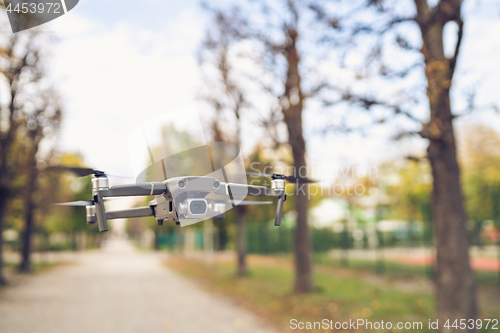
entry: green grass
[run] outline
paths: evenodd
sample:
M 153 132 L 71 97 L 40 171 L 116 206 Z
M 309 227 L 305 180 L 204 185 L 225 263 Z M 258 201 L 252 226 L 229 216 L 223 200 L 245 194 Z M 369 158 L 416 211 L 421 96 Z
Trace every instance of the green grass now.
M 35 273 L 33 274 L 39 273 L 45 270 L 61 265 L 61 263 L 59 262 L 50 262 L 44 261 L 38 262 L 38 261 L 32 263 L 32 269 L 31 273 Z M 18 270 L 19 263 L 17 262 L 8 261 L 4 263 L 6 267 L 16 271 Z
M 426 321 L 431 317 L 433 306 L 433 300 L 430 292 L 418 290 L 403 292 L 385 282 L 375 283 L 368 283 L 361 277 L 347 270 L 335 272 L 330 268 L 322 268 L 317 270 L 315 274 L 315 283 L 317 290 L 311 294 L 297 295 L 293 294 L 291 288 L 293 281 L 292 267 L 279 260 L 270 265 L 266 262 L 268 258 L 253 257 L 250 261 L 251 272 L 249 276 L 244 278 L 236 278 L 234 274 L 235 268 L 232 263 L 219 263 L 211 268 L 205 268 L 201 262 L 174 260 L 167 264 L 186 275 L 199 280 L 203 282 L 207 288 L 232 297 L 244 306 L 267 318 L 283 331 L 288 329 L 291 318 L 300 321 L 320 321 L 324 319 L 339 321 L 362 319 L 368 319 L 372 321 Z
M 432 288 L 428 281 L 410 276 L 413 271 L 406 271 L 398 277 L 394 276 L 380 277 L 361 268 L 346 269 L 329 265 L 316 265 L 314 276 L 316 291 L 309 294 L 297 295 L 292 292 L 293 278 L 293 268 L 289 259 L 255 256 L 250 256 L 249 261 L 250 273 L 248 277 L 240 278 L 235 277 L 235 266 L 233 262 L 221 261 L 208 268 L 200 261 L 176 259 L 169 259 L 166 264 L 183 274 L 198 281 L 210 291 L 230 297 L 238 303 L 265 318 L 281 331 L 290 331 L 290 319 L 307 322 L 321 321 L 325 319 L 342 322 L 351 320 L 364 319 L 372 322 L 391 321 L 394 325 L 398 322 L 423 322 L 423 332 L 432 332 L 427 327 L 429 319 L 433 319 L 434 304 Z M 487 308 L 483 308 L 483 318 L 500 318 L 500 305 L 493 299 Z M 391 330 L 366 330 L 361 328 L 356 331 L 388 332 Z M 392 330 L 396 332 L 415 331 L 413 330 Z

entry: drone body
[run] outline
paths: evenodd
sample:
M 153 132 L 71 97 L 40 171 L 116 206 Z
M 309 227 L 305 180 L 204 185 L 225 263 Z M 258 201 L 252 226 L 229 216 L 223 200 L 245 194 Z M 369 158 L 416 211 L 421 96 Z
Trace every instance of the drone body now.
M 185 226 L 210 218 L 222 219 L 225 211 L 239 205 L 269 204 L 269 202 L 256 201 L 252 202 L 242 200 L 247 196 L 261 196 L 278 198 L 275 225 L 280 226 L 284 202 L 286 198 L 285 191 L 284 176 L 278 175 L 273 175 L 270 188 L 259 186 L 222 182 L 213 177 L 198 177 L 194 176 L 170 178 L 162 182 L 149 182 L 114 186 L 109 188 L 109 179 L 104 172 L 85 168 L 54 167 L 59 169 L 64 168 L 78 175 L 85 175 L 92 174 L 92 200 L 80 202 L 65 203 L 59 205 L 80 206 L 86 206 L 87 224 L 93 224 L 97 222 L 101 232 L 108 231 L 107 220 L 123 218 L 129 218 L 153 216 L 161 226 L 165 222 L 172 222 Z M 105 211 L 104 198 L 128 196 L 155 196 L 148 206 L 114 211 Z

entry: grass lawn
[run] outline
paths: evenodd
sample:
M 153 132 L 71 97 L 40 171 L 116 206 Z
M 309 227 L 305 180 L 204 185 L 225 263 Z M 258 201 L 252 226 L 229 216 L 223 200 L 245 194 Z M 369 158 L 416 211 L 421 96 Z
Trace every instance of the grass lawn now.
M 32 262 L 32 272 L 30 273 L 38 273 L 51 268 L 59 266 L 63 263 L 60 262 L 36 261 L 37 262 Z M 7 267 L 16 272 L 18 268 L 19 264 L 18 262 L 14 262 L 8 261 L 4 263 L 6 268 Z
M 416 331 L 432 332 L 428 328 L 429 319 L 433 319 L 433 311 L 434 305 L 432 287 L 427 279 L 410 275 L 400 278 L 389 275 L 381 277 L 361 268 L 347 269 L 324 264 L 316 265 L 314 275 L 316 291 L 310 294 L 296 295 L 292 293 L 293 275 L 293 267 L 290 259 L 260 256 L 249 256 L 250 275 L 241 279 L 235 276 L 235 263 L 226 259 L 216 261 L 212 267 L 206 267 L 200 260 L 189 260 L 173 257 L 167 260 L 166 264 L 182 274 L 199 282 L 206 289 L 229 297 L 244 307 L 265 318 L 283 332 L 295 331 L 290 328 L 290 320 L 295 318 L 299 322 L 320 322 L 325 319 L 341 322 L 362 319 L 372 322 L 391 322 L 394 327 L 399 322 L 422 322 L 423 330 L 407 329 L 398 330 L 393 328 L 393 332 Z M 493 299 L 483 311 L 483 317 L 500 319 L 500 305 Z M 349 329 L 341 331 L 376 332 L 391 332 L 386 329 L 366 330 L 364 325 L 356 330 Z M 316 327 L 316 332 L 331 331 Z

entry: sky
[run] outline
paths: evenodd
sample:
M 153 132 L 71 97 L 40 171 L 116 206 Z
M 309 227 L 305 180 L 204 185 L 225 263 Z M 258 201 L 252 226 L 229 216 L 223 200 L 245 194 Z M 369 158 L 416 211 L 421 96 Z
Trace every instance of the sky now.
M 47 24 L 45 28 L 59 39 L 53 48 L 49 68 L 63 95 L 66 111 L 61 137 L 61 147 L 64 151 L 81 152 L 87 165 L 115 174 L 134 178 L 128 141 L 130 135 L 138 125 L 171 110 L 172 117 L 182 117 L 182 113 L 175 111 L 196 103 L 196 96 L 201 84 L 196 58 L 196 52 L 208 23 L 207 16 L 200 8 L 199 1 L 129 0 L 81 0 L 79 4 L 67 14 Z M 478 87 L 478 101 L 480 105 L 500 104 L 499 84 L 500 66 L 498 59 L 500 52 L 500 9 L 494 0 L 477 2 L 468 1 L 465 7 L 466 22 L 464 40 L 456 77 L 459 83 L 453 92 L 458 98 L 468 87 Z M 308 138 L 308 161 L 321 171 L 318 177 L 328 180 L 332 169 L 346 163 L 375 164 L 384 159 L 397 157 L 403 151 L 424 150 L 425 142 L 421 140 L 399 143 L 388 142 L 383 132 L 374 138 L 366 138 L 356 135 L 346 136 L 332 135 L 326 137 L 315 133 L 315 116 L 305 113 L 304 125 Z M 483 113 L 459 119 L 461 123 L 486 122 L 500 131 L 500 115 Z M 247 130 L 249 141 L 263 134 L 249 124 Z M 211 5 L 229 2 L 219 0 Z

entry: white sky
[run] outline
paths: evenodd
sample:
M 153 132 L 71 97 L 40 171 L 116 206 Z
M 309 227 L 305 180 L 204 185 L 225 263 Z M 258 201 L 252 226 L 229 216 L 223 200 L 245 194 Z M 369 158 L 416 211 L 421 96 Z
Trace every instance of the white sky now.
M 72 11 L 47 25 L 60 40 L 54 48 L 51 69 L 58 80 L 66 103 L 66 112 L 62 135 L 62 148 L 67 151 L 83 153 L 87 165 L 118 175 L 133 176 L 129 155 L 128 136 L 138 125 L 166 111 L 179 109 L 195 102 L 196 91 L 200 83 L 195 53 L 204 32 L 207 17 L 199 8 L 198 1 L 189 0 L 177 2 L 157 0 L 127 1 L 109 0 L 82 0 Z M 500 53 L 500 15 L 494 1 L 482 1 L 480 5 L 468 5 L 464 39 L 457 77 L 461 86 L 456 88 L 455 94 L 460 94 L 462 88 L 474 85 L 478 86 L 478 100 L 480 104 L 496 103 L 500 105 L 499 83 L 500 71 L 499 57 Z M 325 170 L 347 162 L 372 163 L 399 154 L 402 150 L 422 149 L 425 145 L 422 141 L 389 145 L 382 132 L 378 138 L 364 138 L 357 136 L 332 136 L 325 138 L 318 135 L 311 135 L 308 139 L 309 163 L 318 169 Z M 481 115 L 474 116 L 500 129 L 500 116 Z M 312 133 L 315 115 L 305 113 L 306 132 Z M 323 179 L 328 178 L 328 174 L 319 174 Z M 460 121 L 471 121 L 471 116 Z

